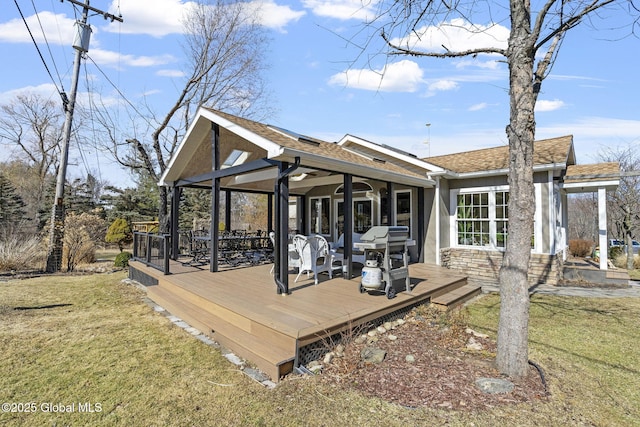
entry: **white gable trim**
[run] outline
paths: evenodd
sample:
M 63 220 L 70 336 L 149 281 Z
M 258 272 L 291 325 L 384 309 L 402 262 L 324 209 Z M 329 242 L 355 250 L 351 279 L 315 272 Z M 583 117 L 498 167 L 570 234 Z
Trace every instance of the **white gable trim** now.
M 388 148 L 352 135 L 346 134 L 337 144 L 346 149 L 345 145 L 350 142 L 367 148 L 385 155 L 413 165 L 426 170 L 431 173 L 441 173 L 445 172 L 445 169 L 429 163 L 415 157 L 410 156 Z

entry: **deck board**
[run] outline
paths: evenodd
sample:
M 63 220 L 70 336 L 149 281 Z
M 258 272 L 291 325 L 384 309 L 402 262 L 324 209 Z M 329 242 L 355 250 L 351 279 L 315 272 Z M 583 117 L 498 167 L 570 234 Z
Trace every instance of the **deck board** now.
M 206 331 L 215 331 L 223 340 L 233 345 L 234 341 L 253 336 L 254 343 L 241 342 L 244 351 L 254 345 L 260 351 L 268 353 L 268 343 L 271 339 L 278 348 L 263 357 L 269 360 L 285 360 L 283 353 L 292 347 L 305 345 L 333 333 L 339 332 L 363 322 L 369 322 L 400 309 L 431 298 L 435 294 L 450 286 L 465 282 L 466 278 L 447 269 L 427 264 L 413 264 L 409 266 L 412 288 L 411 292 L 398 292 L 396 297 L 390 300 L 383 294 L 362 294 L 359 290 L 359 276 L 348 280 L 339 275 L 330 280 L 327 274 L 320 274 L 318 286 L 314 284 L 313 276 L 302 275 L 298 283 L 294 283 L 295 273 L 289 276 L 290 295 L 279 295 L 268 265 L 232 269 L 211 273 L 207 266 L 196 268 L 172 262 L 170 267 L 172 274 L 165 275 L 138 262 L 132 262 L 130 267 L 156 279 L 158 284 L 148 288 L 151 297 L 156 286 L 162 288 L 163 292 L 156 292 L 158 298 L 178 311 L 175 315 L 193 319 Z M 248 349 L 245 354 L 252 355 Z

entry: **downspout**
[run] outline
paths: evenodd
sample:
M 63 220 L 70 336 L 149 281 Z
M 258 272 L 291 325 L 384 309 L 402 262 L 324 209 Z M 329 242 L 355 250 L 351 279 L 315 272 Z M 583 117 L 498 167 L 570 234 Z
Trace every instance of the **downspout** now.
M 284 295 L 288 294 L 288 286 L 281 280 L 280 273 L 280 264 L 284 251 L 281 251 L 280 243 L 281 241 L 281 215 L 276 215 L 275 228 L 276 236 L 274 248 L 275 255 L 274 260 L 274 281 L 280 293 Z M 278 199 L 276 201 L 276 208 L 279 210 L 278 206 L 281 205 L 281 200 L 279 200 L 280 192 L 280 188 L 282 181 L 286 178 L 300 166 L 300 157 L 296 156 L 294 162 L 294 164 L 279 173 L 274 188 L 274 194 L 278 195 Z

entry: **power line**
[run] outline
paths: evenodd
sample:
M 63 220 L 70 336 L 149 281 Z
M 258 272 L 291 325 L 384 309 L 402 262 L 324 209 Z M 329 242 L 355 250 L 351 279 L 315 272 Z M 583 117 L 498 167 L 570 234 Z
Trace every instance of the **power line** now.
M 50 70 L 49 69 L 47 64 L 37 43 L 22 11 L 16 0 L 14 0 L 14 4 L 15 4 L 19 12 L 25 26 L 31 38 L 43 64 L 56 89 L 62 96 L 64 90 L 60 90 L 54 79 Z M 63 100 L 64 103 L 64 97 Z
M 137 108 L 121 91 L 110 79 L 104 72 L 95 62 L 88 53 L 86 56 L 93 64 L 107 81 L 116 91 L 120 96 L 147 124 L 151 126 L 155 126 L 155 124 L 151 123 Z

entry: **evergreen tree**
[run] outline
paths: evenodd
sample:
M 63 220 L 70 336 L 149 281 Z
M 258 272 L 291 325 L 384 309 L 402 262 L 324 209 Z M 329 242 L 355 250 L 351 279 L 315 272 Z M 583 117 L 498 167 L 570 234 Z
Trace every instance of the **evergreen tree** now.
M 26 218 L 25 204 L 22 199 L 17 193 L 16 189 L 4 175 L 0 173 L 0 228 L 3 230 L 8 230 L 12 229 Z

